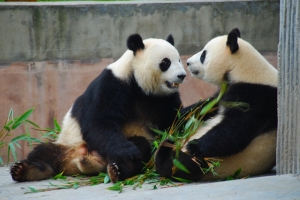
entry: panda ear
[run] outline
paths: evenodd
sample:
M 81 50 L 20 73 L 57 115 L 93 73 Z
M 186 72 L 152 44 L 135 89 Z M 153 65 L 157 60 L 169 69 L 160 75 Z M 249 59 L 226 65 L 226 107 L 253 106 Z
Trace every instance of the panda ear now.
M 138 34 L 133 34 L 129 36 L 127 40 L 127 45 L 128 49 L 133 51 L 135 55 L 138 50 L 143 50 L 145 47 L 142 39 L 140 35 Z
M 240 32 L 238 28 L 236 28 L 232 30 L 228 35 L 228 37 L 226 45 L 230 47 L 231 52 L 233 53 L 237 52 L 239 48 L 238 41 L 238 37 L 242 37 L 241 36 Z
M 167 41 L 174 46 L 174 39 L 171 33 L 167 38 L 166 41 Z

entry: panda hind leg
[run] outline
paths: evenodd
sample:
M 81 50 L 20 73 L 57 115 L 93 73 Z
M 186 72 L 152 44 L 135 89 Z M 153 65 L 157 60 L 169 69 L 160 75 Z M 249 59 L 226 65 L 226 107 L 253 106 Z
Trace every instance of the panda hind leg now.
M 195 158 L 188 154 L 181 151 L 180 150 L 178 159 L 187 169 L 190 173 L 188 173 L 179 169 L 176 169 L 175 173 L 173 175 L 173 159 L 175 158 L 175 154 L 176 154 L 172 147 L 169 146 L 173 144 L 170 140 L 165 140 L 160 146 L 156 152 L 154 160 L 155 164 L 155 168 L 158 174 L 163 177 L 172 178 L 175 180 L 177 180 L 172 177 L 174 177 L 186 179 L 192 181 L 199 181 L 203 175 L 201 168 L 206 168 L 208 167 L 205 161 L 199 159 L 195 160 Z M 169 145 L 166 144 L 169 143 Z
M 124 180 L 131 177 L 136 175 L 142 172 L 142 170 L 147 162 L 151 159 L 151 146 L 149 142 L 148 142 L 146 138 L 139 136 L 134 136 L 128 139 L 128 140 L 138 147 L 141 152 L 142 156 L 141 159 L 136 160 L 124 161 L 110 161 L 107 166 L 107 171 L 110 178 L 113 183 L 117 182 L 118 181 Z
M 29 181 L 36 181 L 41 180 L 48 179 L 52 177 L 59 172 L 60 166 L 60 162 L 64 156 L 66 151 L 66 147 L 57 144 L 51 143 L 42 143 L 37 146 L 30 152 L 25 160 L 18 161 L 11 166 L 10 171 L 13 180 L 18 182 Z

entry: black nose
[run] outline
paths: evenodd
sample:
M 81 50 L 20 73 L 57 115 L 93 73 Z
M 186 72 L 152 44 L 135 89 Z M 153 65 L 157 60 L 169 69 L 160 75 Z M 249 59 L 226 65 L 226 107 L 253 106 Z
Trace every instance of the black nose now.
M 189 64 L 191 63 L 187 62 L 187 66 L 191 65 Z
M 184 74 L 181 75 L 178 75 L 177 77 L 182 80 L 187 76 Z

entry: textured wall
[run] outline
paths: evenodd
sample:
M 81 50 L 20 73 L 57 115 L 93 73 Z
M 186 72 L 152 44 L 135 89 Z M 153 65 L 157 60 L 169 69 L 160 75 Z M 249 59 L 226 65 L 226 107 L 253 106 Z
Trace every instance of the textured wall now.
M 126 48 L 124 44 L 129 34 L 136 32 L 140 33 L 143 38 L 153 37 L 160 38 L 166 38 L 171 32 L 175 39 L 176 46 L 182 55 L 190 55 L 201 49 L 206 42 L 217 35 L 226 34 L 235 27 L 239 27 L 242 32 L 242 37 L 250 42 L 259 50 L 264 52 L 277 51 L 279 23 L 279 0 L 269 0 L 267 1 L 248 1 L 200 2 L 153 3 L 149 2 L 103 3 L 6 3 L 0 4 L 0 62 L 25 61 L 38 61 L 64 59 L 69 60 L 85 60 L 107 58 L 118 58 Z
M 277 174 L 285 174 L 289 173 L 296 174 L 300 174 L 300 98 L 300 86 L 299 82 L 300 74 L 300 18 L 300 4 L 299 0 L 281 0 L 280 19 L 280 32 L 278 57 L 279 77 L 278 98 L 279 112 L 277 148 Z

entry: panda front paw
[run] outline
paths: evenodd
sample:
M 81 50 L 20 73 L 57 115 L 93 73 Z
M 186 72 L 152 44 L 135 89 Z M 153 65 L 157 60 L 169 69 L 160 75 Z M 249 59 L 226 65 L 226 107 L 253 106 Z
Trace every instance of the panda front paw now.
M 190 155 L 195 156 L 198 158 L 202 158 L 203 156 L 203 151 L 201 147 L 200 148 L 199 140 L 193 140 L 189 142 L 187 146 L 187 149 Z
M 111 181 L 114 183 L 115 183 L 120 180 L 121 172 L 120 173 L 119 168 L 117 164 L 115 163 L 112 163 L 108 164 L 107 168 L 107 172 L 109 176 Z
M 112 159 L 122 161 L 131 161 L 138 160 L 142 158 L 142 154 L 140 150 L 134 145 L 132 143 L 132 145 L 119 148 L 114 150 L 114 151 L 109 157 Z

